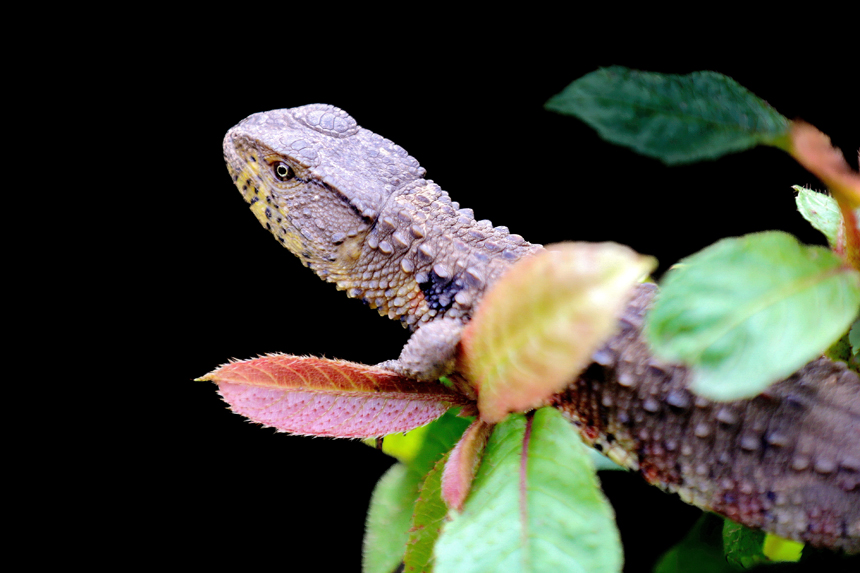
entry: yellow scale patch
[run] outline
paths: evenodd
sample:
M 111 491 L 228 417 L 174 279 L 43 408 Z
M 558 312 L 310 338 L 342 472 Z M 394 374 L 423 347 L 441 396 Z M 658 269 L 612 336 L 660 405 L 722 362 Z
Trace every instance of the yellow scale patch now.
M 336 283 L 338 290 L 348 290 L 353 287 L 362 287 L 362 281 L 354 279 L 354 265 L 361 255 L 361 248 L 364 237 L 360 236 L 348 239 L 338 248 L 338 255 L 335 261 L 322 260 L 314 257 L 312 261 L 301 255 L 308 250 L 301 234 L 285 221 L 280 224 L 266 216 L 267 206 L 285 218 L 288 210 L 280 205 L 276 209 L 267 203 L 265 190 L 261 188 L 260 165 L 256 162 L 246 162 L 236 181 L 236 185 L 250 206 L 251 211 L 263 227 L 270 226 L 272 232 L 293 254 L 297 255 L 305 266 L 312 262 L 317 273 L 325 269 L 329 274 L 326 280 Z M 367 302 L 382 315 L 397 319 L 404 315 L 412 313 L 423 315 L 430 310 L 425 307 L 423 294 L 416 283 L 403 279 L 408 285 L 407 289 L 401 284 L 396 297 L 404 300 L 398 308 L 393 307 L 387 299 L 379 308 L 376 303 L 377 297 L 370 297 Z M 287 233 L 281 233 L 281 226 Z
M 266 194 L 259 190 L 261 186 L 254 183 L 259 180 L 259 174 L 260 168 L 258 162 L 247 162 L 236 181 L 236 185 L 250 206 L 251 211 L 263 227 L 270 226 L 273 235 L 283 240 L 286 247 L 297 256 L 304 250 L 304 244 L 299 235 L 290 225 L 278 224 L 266 217 L 266 210 L 269 205 L 266 200 Z M 272 210 L 277 212 L 285 218 L 287 211 L 282 205 L 276 209 L 272 207 Z M 281 225 L 286 231 L 285 235 L 280 233 Z M 256 202 L 252 202 L 254 198 L 258 198 Z M 258 188 L 257 194 L 253 191 Z
M 258 200 L 250 206 L 252 212 L 259 222 L 265 227 L 268 222 L 265 212 L 267 207 L 267 203 L 263 200 Z

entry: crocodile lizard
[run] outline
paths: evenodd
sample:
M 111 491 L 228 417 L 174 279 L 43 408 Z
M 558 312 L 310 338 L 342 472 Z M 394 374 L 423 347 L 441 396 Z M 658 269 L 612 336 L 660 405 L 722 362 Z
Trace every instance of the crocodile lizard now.
M 420 380 L 434 380 L 453 371 L 460 333 L 491 284 L 513 263 L 543 248 L 458 206 L 438 185 L 424 178 L 425 171 L 402 147 L 361 127 L 344 110 L 328 105 L 316 104 L 253 114 L 228 131 L 222 146 L 230 175 L 260 223 L 317 275 L 412 330 L 399 358 L 382 363 L 384 367 Z M 642 321 L 657 288 L 652 284 L 637 286 L 614 334 L 593 356 L 591 365 L 563 391 L 552 397 L 552 403 L 576 426 L 585 441 L 663 489 L 678 494 L 684 501 L 780 536 L 851 553 L 860 552 L 860 377 L 842 364 L 821 357 L 752 399 L 717 404 L 688 391 L 688 369 L 653 357 L 641 333 Z

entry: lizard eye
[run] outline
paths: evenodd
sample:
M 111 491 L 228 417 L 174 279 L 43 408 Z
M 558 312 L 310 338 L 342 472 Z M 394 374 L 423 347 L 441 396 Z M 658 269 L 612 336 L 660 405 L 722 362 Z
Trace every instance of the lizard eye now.
M 273 166 L 275 177 L 281 181 L 286 181 L 291 179 L 295 177 L 295 173 L 291 167 L 285 163 L 281 162 L 277 162 Z

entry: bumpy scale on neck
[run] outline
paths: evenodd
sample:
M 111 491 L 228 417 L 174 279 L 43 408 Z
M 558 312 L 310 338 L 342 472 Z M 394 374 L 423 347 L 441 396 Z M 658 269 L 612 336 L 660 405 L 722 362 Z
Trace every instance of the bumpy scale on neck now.
M 352 296 L 361 298 L 384 315 L 400 320 L 413 329 L 428 321 L 442 316 L 467 321 L 489 284 L 495 281 L 510 264 L 542 247 L 527 242 L 518 235 L 510 234 L 506 227 L 493 227 L 489 221 L 476 221 L 470 209 L 460 209 L 443 190 L 431 181 L 420 179 L 394 193 L 366 237 L 355 272 L 338 285 Z

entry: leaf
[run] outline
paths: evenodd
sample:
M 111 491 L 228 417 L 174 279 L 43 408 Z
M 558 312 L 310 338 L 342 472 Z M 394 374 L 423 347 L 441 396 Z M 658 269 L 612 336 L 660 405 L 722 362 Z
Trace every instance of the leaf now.
M 843 220 L 836 200 L 826 194 L 818 193 L 796 185 L 792 188 L 799 192 L 796 198 L 797 207 L 802 216 L 811 223 L 813 227 L 825 235 L 829 244 L 833 249 L 837 245 L 839 231 Z
M 833 194 L 841 212 L 843 222 L 834 249 L 845 256 L 846 260 L 860 272 L 860 205 L 860 173 L 853 171 L 838 148 L 833 147 L 827 136 L 814 127 L 801 121 L 793 121 L 791 127 L 791 136 L 788 150 L 795 159 L 825 183 Z
M 662 556 L 654 569 L 654 573 L 733 573 L 736 569 L 728 564 L 724 558 L 721 535 L 722 518 L 714 514 L 704 513 L 696 522 L 684 539 Z
M 769 105 L 733 80 L 721 74 L 705 71 L 682 75 L 650 73 L 614 66 L 592 72 L 576 80 L 547 102 L 546 107 L 553 111 L 577 117 L 595 129 L 603 139 L 631 148 L 644 155 L 657 158 L 667 164 L 687 163 L 705 159 L 712 159 L 761 144 L 784 144 L 790 123 Z
M 573 427 L 553 408 L 543 408 L 528 419 L 523 415 L 513 414 L 496 426 L 487 445 L 482 462 L 463 512 L 447 523 L 436 545 L 436 573 L 580 571 L 594 573 L 619 572 L 622 564 L 622 550 L 611 507 L 600 490 L 594 470 Z
M 404 569 L 405 573 L 432 571 L 433 549 L 448 510 L 441 496 L 441 476 L 449 458 L 447 453 L 426 476 L 423 480 L 413 513 L 412 522 L 404 558 Z
M 629 471 L 629 468 L 624 467 L 613 461 L 609 457 L 584 444 L 582 444 L 591 459 L 594 466 L 597 471 Z
M 843 265 L 839 257 L 822 247 L 802 246 L 793 236 L 780 232 L 767 232 L 722 240 L 685 259 L 667 273 L 654 306 L 646 318 L 645 332 L 655 352 L 667 360 L 682 361 L 694 368 L 691 387 L 700 395 L 717 400 L 732 400 L 756 395 L 771 383 L 787 376 L 822 353 L 834 341 L 843 334 L 856 316 L 860 299 L 860 273 Z
M 850 330 L 849 335 L 849 342 L 852 348 L 852 354 L 856 356 L 860 350 L 860 318 L 853 323 L 853 324 Z
M 824 353 L 826 357 L 832 360 L 845 362 L 850 365 L 850 361 L 852 360 L 851 347 L 849 340 L 849 333 L 847 332 L 831 345 Z
M 762 549 L 763 555 L 771 561 L 796 562 L 800 560 L 805 544 L 801 542 L 783 538 L 772 534 L 765 534 Z
M 461 511 L 469 491 L 480 461 L 481 455 L 493 427 L 476 418 L 455 446 L 445 467 L 442 476 L 442 497 L 448 507 Z
M 592 354 L 617 326 L 617 319 L 635 282 L 655 267 L 655 259 L 639 255 L 627 247 L 613 243 L 559 243 L 514 265 L 491 289 L 463 333 L 462 342 L 464 350 L 462 369 L 478 390 L 478 403 L 481 419 L 489 423 L 500 421 L 508 412 L 525 411 L 542 405 L 548 397 L 560 390 L 589 362 Z
M 364 542 L 362 572 L 367 573 L 392 573 L 402 561 L 406 546 L 413 510 L 421 479 L 420 475 L 410 470 L 403 464 L 397 463 L 390 468 L 379 481 L 374 489 L 369 507 Z
M 462 418 L 449 411 L 435 421 L 428 425 L 428 429 L 418 454 L 408 465 L 417 472 L 421 474 L 422 478 L 434 467 L 444 454 L 450 451 L 458 442 L 467 428 L 470 424 L 470 420 Z
M 453 448 L 470 422 L 451 413 L 447 413 L 427 426 L 417 447 L 417 452 L 404 464 L 396 464 L 378 483 L 371 500 L 364 541 L 363 568 L 364 573 L 390 573 L 404 558 L 413 520 L 413 516 L 420 485 L 446 452 Z M 388 474 L 397 472 L 397 477 Z
M 832 145 L 830 139 L 823 133 L 813 126 L 801 121 L 793 121 L 791 124 L 790 153 L 798 162 L 824 182 L 833 193 L 839 203 L 845 202 L 848 208 L 853 209 L 860 207 L 860 174 L 852 170 L 840 150 Z
M 382 452 L 395 458 L 399 461 L 408 464 L 414 460 L 424 442 L 429 426 L 422 426 L 409 431 L 404 434 L 398 433 L 387 435 L 383 438 Z M 372 447 L 376 448 L 376 438 L 369 438 L 362 441 Z
M 345 361 L 285 355 L 268 355 L 260 358 L 229 363 L 198 379 L 218 383 L 219 392 L 233 411 L 259 423 L 290 433 L 338 437 L 374 437 L 397 432 L 404 432 L 428 423 L 442 415 L 452 405 L 469 403 L 466 398 L 438 384 L 421 383 L 379 368 Z
M 751 529 L 728 519 L 724 519 L 723 530 L 723 545 L 726 560 L 738 569 L 748 569 L 756 565 L 770 561 L 763 553 L 763 546 L 765 535 L 764 531 Z

